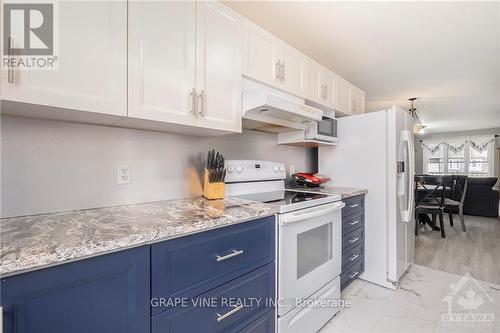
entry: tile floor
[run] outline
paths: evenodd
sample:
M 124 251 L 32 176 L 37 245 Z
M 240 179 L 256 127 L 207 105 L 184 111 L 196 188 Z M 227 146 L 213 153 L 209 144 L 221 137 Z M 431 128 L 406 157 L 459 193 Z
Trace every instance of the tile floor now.
M 453 332 L 500 332 L 500 285 L 479 281 L 477 285 L 475 281 L 461 276 L 417 265 L 413 265 L 403 278 L 399 289 L 395 291 L 384 288 L 358 279 L 344 291 L 343 298 L 351 300 L 352 305 L 338 313 L 333 319 L 322 328 L 321 333 L 354 332 Z M 448 325 L 441 317 L 448 314 L 448 303 L 444 298 L 451 295 L 451 314 L 468 314 L 466 321 L 452 322 Z M 469 320 L 476 317 L 476 322 Z

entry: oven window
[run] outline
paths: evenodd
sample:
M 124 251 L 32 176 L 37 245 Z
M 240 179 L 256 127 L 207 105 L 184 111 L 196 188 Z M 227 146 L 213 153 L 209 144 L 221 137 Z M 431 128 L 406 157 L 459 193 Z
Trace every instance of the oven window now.
M 304 232 L 297 235 L 297 279 L 299 279 L 323 264 L 332 259 L 332 223 L 329 223 Z

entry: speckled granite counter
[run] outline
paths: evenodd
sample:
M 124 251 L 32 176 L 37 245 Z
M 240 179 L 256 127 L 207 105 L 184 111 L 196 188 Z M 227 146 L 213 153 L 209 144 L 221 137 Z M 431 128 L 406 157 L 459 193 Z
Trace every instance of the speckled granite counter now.
M 291 189 L 309 192 L 316 193 L 333 194 L 337 194 L 341 195 L 341 198 L 344 199 L 351 197 L 368 193 L 368 189 L 358 188 L 346 187 L 332 186 L 328 186 L 312 188 L 292 186 L 288 189 Z
M 0 219 L 0 276 L 4 277 L 57 264 L 160 241 L 250 220 L 276 213 L 276 208 L 270 205 L 234 198 L 227 198 L 223 200 L 208 201 L 202 198 L 185 199 L 94 209 L 4 219 Z

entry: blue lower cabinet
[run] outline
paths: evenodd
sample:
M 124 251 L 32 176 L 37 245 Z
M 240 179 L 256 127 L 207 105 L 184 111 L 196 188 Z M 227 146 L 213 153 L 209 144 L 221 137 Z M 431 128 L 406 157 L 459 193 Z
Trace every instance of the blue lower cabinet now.
M 218 286 L 274 261 L 275 255 L 275 217 L 271 216 L 252 221 L 229 226 L 163 242 L 152 245 L 152 297 L 167 299 L 196 297 Z M 168 307 L 152 307 L 152 316 L 156 315 L 168 308 Z
M 275 279 L 274 263 L 271 263 L 216 288 L 198 297 L 187 300 L 185 304 L 167 310 L 152 318 L 152 333 L 185 333 L 202 332 L 207 333 L 222 332 L 226 333 L 233 332 L 273 332 L 266 330 L 274 327 L 274 320 L 268 318 L 262 322 L 259 319 L 266 314 L 272 313 L 274 318 L 273 303 L 275 291 L 274 283 Z
M 275 316 L 275 312 L 276 311 L 272 310 L 267 313 L 249 325 L 242 329 L 239 333 L 275 333 L 275 323 L 276 319 Z
M 5 278 L 1 280 L 1 302 L 3 309 L 3 333 L 147 333 L 150 329 L 150 309 L 149 305 L 150 289 L 150 246 L 145 246 L 137 248 L 101 256 Z

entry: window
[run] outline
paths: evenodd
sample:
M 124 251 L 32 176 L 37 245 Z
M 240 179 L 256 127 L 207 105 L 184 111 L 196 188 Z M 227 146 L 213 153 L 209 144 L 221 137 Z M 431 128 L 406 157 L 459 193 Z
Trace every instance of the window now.
M 471 176 L 488 176 L 489 163 L 488 158 L 488 151 L 484 149 L 481 153 L 472 147 L 471 146 L 470 153 L 470 159 L 469 170 L 468 174 Z
M 459 174 L 464 174 L 465 172 L 465 158 L 464 154 L 465 150 L 463 150 L 460 152 L 455 152 L 449 149 L 448 150 L 448 173 Z
M 431 142 L 423 142 L 423 170 L 425 174 L 432 174 L 436 175 L 443 174 L 462 174 L 470 176 L 482 177 L 491 176 L 493 172 L 494 155 L 495 137 L 476 137 L 474 138 L 456 138 Z
M 428 153 L 427 164 L 427 172 L 425 173 L 432 174 L 443 174 L 444 172 L 444 150 L 441 144 L 436 144 L 438 145 L 434 145 Z

